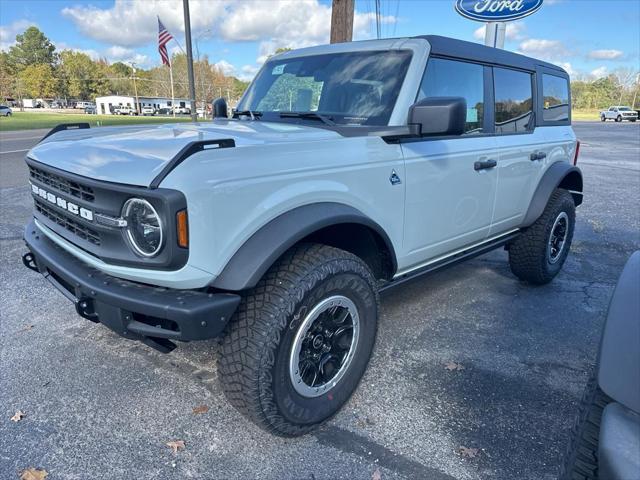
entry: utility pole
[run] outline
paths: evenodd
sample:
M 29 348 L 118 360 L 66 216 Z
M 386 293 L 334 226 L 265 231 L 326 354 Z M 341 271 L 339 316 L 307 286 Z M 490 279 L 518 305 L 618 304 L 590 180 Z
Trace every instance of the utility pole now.
M 139 100 L 137 91 L 136 80 L 136 74 L 135 63 L 131 62 L 132 70 L 132 76 L 134 88 L 134 93 L 136 100 L 136 113 L 138 114 L 140 113 L 139 106 Z
M 348 42 L 352 41 L 353 31 L 354 9 L 354 0 L 332 0 L 331 28 L 330 39 L 330 43 Z
M 188 72 L 189 88 L 190 106 L 192 121 L 197 122 L 197 115 L 195 97 L 195 89 L 193 65 L 193 60 L 190 23 L 189 0 L 183 0 L 184 13 L 185 33 Z

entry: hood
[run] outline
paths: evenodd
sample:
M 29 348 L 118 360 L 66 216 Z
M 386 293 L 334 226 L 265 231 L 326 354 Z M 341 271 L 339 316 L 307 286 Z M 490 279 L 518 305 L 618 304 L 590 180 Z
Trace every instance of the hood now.
M 62 131 L 53 135 L 31 149 L 27 155 L 31 159 L 56 168 L 98 180 L 142 186 L 149 186 L 152 181 L 183 147 L 192 141 L 234 139 L 237 148 L 248 145 L 270 144 L 321 140 L 339 137 L 338 133 L 328 130 L 309 126 L 274 122 L 227 120 L 217 120 L 205 123 L 166 124 L 155 126 L 109 127 Z

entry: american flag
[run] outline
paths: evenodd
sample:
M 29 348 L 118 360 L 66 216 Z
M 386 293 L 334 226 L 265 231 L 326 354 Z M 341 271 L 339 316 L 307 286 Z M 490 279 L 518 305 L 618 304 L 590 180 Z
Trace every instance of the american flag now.
M 158 48 L 163 64 L 170 66 L 170 62 L 167 50 L 166 45 L 169 41 L 173 39 L 172 35 L 168 31 L 162 23 L 158 16 L 158 25 L 159 29 L 158 40 L 159 43 Z

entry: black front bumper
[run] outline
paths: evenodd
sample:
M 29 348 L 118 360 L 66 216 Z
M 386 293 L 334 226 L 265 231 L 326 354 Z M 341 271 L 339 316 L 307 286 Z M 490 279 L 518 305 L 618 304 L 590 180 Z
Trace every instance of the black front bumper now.
M 172 340 L 181 341 L 202 340 L 216 337 L 220 335 L 240 302 L 240 296 L 236 294 L 172 289 L 146 285 L 110 276 L 86 264 L 64 250 L 43 234 L 32 220 L 25 229 L 24 239 L 30 251 L 22 257 L 25 266 L 42 274 L 74 304 L 79 315 L 94 322 L 103 324 L 124 337 L 141 341 L 161 351 L 171 351 L 175 346 Z

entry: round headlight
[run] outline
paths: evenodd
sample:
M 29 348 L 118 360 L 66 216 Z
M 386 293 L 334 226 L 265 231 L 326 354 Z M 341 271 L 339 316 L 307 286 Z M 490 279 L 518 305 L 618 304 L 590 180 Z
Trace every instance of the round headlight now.
M 162 222 L 156 211 L 148 201 L 136 198 L 131 198 L 125 202 L 122 215 L 127 222 L 126 233 L 129 240 L 135 251 L 142 256 L 149 257 L 155 256 L 161 250 L 163 239 Z

